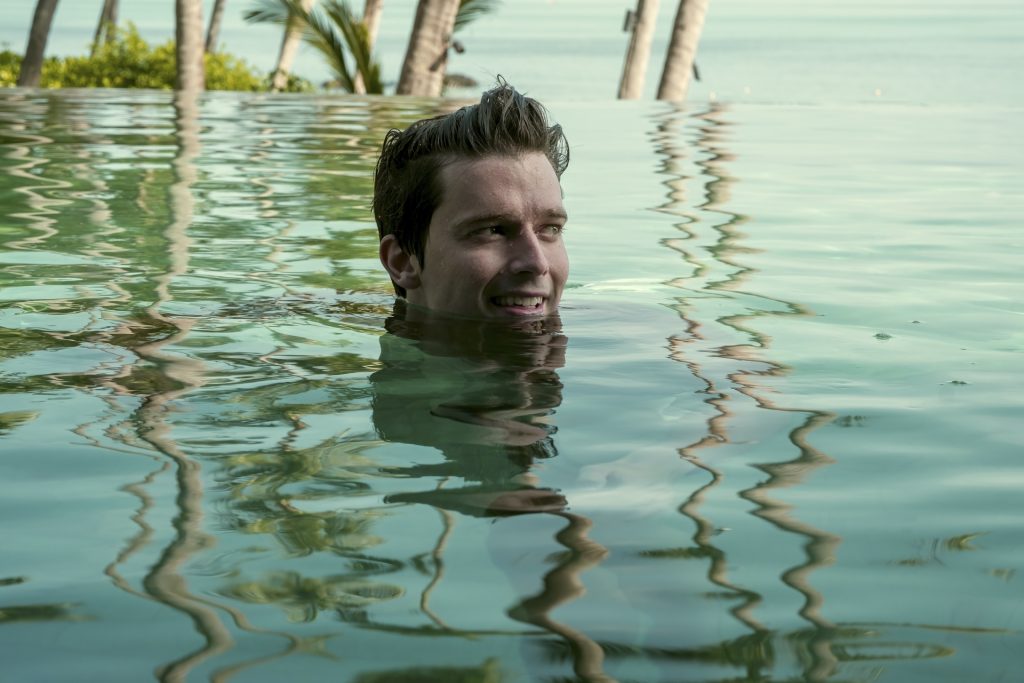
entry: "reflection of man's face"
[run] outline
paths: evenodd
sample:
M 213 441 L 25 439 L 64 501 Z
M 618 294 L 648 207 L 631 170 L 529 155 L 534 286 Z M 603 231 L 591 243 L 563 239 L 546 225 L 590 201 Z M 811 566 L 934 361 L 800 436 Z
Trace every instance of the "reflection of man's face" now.
M 420 269 L 413 258 L 413 287 L 407 287 L 408 302 L 438 311 L 475 318 L 503 319 L 555 314 L 568 273 L 568 261 L 561 233 L 566 220 L 558 178 L 546 157 L 540 153 L 528 153 L 517 157 L 499 156 L 457 160 L 441 169 L 442 201 L 431 218 L 425 249 L 425 268 Z
M 531 471 L 534 461 L 556 456 L 554 412 L 562 401 L 562 386 L 556 370 L 564 365 L 567 342 L 558 315 L 507 320 L 464 319 L 413 308 L 398 300 L 394 315 L 384 323 L 388 334 L 381 336 L 381 368 L 370 376 L 374 427 L 384 441 L 433 447 L 445 454 L 444 462 L 427 464 L 419 461 L 387 470 L 394 475 L 409 478 L 404 490 L 388 494 L 387 501 L 423 502 L 472 514 L 514 514 L 559 511 L 567 504 L 563 497 L 539 486 Z M 441 476 L 461 478 L 468 486 L 440 490 L 434 485 L 412 483 L 416 478 Z
M 561 386 L 556 370 L 564 365 L 567 340 L 561 333 L 558 315 L 516 322 L 456 319 L 419 310 L 414 317 L 405 317 L 413 309 L 397 302 L 394 315 L 384 325 L 391 334 L 381 337 L 381 369 L 370 377 L 375 392 L 374 420 L 385 439 L 435 446 L 446 452 L 453 447 L 475 446 L 525 448 L 548 439 L 554 430 L 549 417 L 561 401 Z

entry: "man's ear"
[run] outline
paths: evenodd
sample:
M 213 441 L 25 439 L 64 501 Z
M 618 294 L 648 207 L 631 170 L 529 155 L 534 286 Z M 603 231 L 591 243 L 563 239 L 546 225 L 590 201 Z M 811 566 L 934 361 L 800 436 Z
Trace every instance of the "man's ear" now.
M 421 283 L 420 275 L 421 269 L 418 259 L 415 255 L 406 253 L 399 245 L 394 235 L 385 235 L 381 240 L 379 247 L 380 260 L 390 275 L 394 283 L 406 290 L 411 290 L 420 287 Z

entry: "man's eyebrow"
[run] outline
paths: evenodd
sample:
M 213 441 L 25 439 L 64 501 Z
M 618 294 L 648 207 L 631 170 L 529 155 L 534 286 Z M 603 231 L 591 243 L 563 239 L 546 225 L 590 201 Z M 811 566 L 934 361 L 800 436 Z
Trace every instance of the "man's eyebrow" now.
M 470 216 L 456 223 L 455 228 L 461 228 L 473 225 L 489 223 L 506 223 L 518 221 L 518 216 L 514 214 L 504 213 L 497 213 L 483 214 Z M 563 210 L 552 209 L 541 212 L 546 219 L 568 221 L 568 214 Z

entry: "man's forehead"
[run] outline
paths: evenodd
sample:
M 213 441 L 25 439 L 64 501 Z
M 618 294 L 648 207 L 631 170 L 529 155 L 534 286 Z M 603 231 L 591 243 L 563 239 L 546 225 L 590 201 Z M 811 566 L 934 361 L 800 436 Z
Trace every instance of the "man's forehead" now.
M 461 157 L 451 161 L 441 169 L 442 193 L 441 202 L 471 197 L 499 203 L 506 194 L 505 190 L 523 190 L 533 199 L 561 208 L 562 193 L 558 177 L 546 156 L 539 152 L 529 152 L 521 155 L 496 155 L 480 157 Z
M 506 154 L 502 153 L 487 154 L 479 156 L 471 156 L 455 155 L 448 158 L 442 167 L 446 170 L 455 168 L 457 172 L 463 172 L 467 170 L 484 168 L 497 170 L 508 169 L 518 166 L 526 165 L 543 160 L 554 174 L 554 167 L 549 159 L 542 151 L 530 151 Z

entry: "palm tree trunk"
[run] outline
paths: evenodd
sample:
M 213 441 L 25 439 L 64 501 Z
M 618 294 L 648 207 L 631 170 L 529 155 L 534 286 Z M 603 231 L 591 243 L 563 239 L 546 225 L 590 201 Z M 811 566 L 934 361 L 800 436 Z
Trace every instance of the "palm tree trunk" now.
M 441 96 L 447 61 L 448 49 L 459 5 L 459 0 L 419 0 L 415 19 L 397 88 L 397 94 L 433 97 Z
M 216 51 L 217 44 L 224 8 L 226 4 L 226 0 L 216 0 L 211 15 L 206 36 L 205 49 L 205 53 L 212 53 Z
M 634 21 L 631 39 L 627 51 L 618 95 L 619 99 L 635 99 L 640 97 L 642 91 L 650 54 L 650 50 L 658 9 L 658 0 L 637 0 L 637 8 L 633 16 Z
M 302 39 L 302 31 L 297 22 L 289 21 L 286 27 L 272 81 L 272 91 L 279 92 L 286 87 L 289 74 Z M 315 0 L 302 0 L 302 7 L 307 13 L 312 10 Z
M 176 0 L 176 54 L 177 68 L 176 89 L 183 91 L 203 90 L 205 86 L 205 76 L 204 72 L 202 0 Z
M 366 0 L 365 2 L 362 20 L 367 29 L 367 41 L 368 49 L 372 52 L 379 29 L 380 18 L 383 2 L 383 0 Z M 362 75 L 357 69 L 354 79 L 354 92 L 357 94 L 365 94 L 366 90 Z
M 372 49 L 379 31 L 380 20 L 383 4 L 383 0 L 365 0 L 363 19 L 363 23 L 366 25 L 368 34 L 368 46 Z
M 97 50 L 102 39 L 109 43 L 113 40 L 114 34 L 114 29 L 117 24 L 118 4 L 118 0 L 104 0 L 100 16 L 95 33 L 91 49 L 91 56 L 95 56 Z
M 708 8 L 709 0 L 680 0 L 674 28 L 657 96 L 659 100 L 681 101 L 685 98 L 700 37 Z
M 35 11 L 24 58 L 21 65 L 17 85 L 27 87 L 38 87 L 40 79 L 45 49 L 52 20 L 56 10 L 57 0 L 38 0 Z

